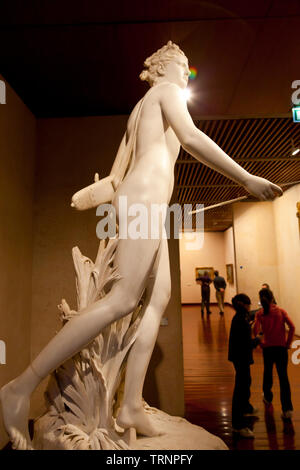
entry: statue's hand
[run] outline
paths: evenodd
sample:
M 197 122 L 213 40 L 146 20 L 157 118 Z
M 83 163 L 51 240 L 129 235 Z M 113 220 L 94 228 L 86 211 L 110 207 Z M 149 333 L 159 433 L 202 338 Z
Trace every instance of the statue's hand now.
M 252 175 L 249 175 L 244 185 L 248 192 L 259 199 L 264 201 L 271 200 L 275 199 L 276 196 L 281 196 L 283 193 L 282 189 L 278 186 L 263 178 Z

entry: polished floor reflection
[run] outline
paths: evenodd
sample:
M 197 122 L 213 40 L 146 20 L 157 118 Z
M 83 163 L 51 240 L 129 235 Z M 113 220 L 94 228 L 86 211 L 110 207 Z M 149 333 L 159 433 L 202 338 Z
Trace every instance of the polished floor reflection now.
M 230 307 L 226 307 L 224 317 L 219 316 L 217 307 L 212 307 L 212 314 L 207 318 L 206 314 L 202 319 L 199 305 L 182 306 L 184 359 L 186 417 L 189 421 L 202 427 L 223 439 L 230 449 L 245 450 L 259 449 L 264 450 L 270 449 L 275 450 L 300 450 L 300 365 L 296 366 L 289 361 L 289 373 L 294 409 L 294 417 L 292 423 L 284 423 L 281 418 L 281 412 L 278 380 L 274 367 L 274 396 L 273 405 L 267 410 L 262 401 L 262 378 L 263 368 L 262 351 L 258 347 L 254 352 L 254 359 L 255 363 L 251 368 L 252 379 L 251 396 L 251 402 L 255 407 L 259 408 L 258 419 L 249 418 L 249 425 L 255 434 L 255 439 L 233 439 L 231 431 L 231 402 L 234 383 L 234 374 L 233 365 L 227 360 L 228 338 L 233 311 Z

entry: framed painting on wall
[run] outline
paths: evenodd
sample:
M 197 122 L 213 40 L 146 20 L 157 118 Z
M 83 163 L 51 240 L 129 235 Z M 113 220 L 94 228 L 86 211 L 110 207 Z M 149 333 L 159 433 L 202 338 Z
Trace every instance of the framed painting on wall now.
M 209 276 L 213 281 L 214 275 L 214 268 L 212 267 L 196 267 L 195 270 L 195 275 L 196 281 L 199 277 L 204 276 L 205 271 L 206 273 L 207 271 Z
M 227 277 L 227 281 L 229 284 L 233 284 L 234 282 L 234 281 L 233 264 L 226 264 L 226 271 Z

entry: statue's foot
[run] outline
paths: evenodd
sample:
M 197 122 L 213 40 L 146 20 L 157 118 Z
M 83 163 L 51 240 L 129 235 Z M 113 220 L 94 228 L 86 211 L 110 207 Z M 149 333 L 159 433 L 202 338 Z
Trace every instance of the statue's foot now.
M 18 392 L 15 385 L 16 379 L 1 388 L 0 393 L 0 401 L 2 405 L 3 418 L 5 427 L 12 443 L 12 448 L 19 450 L 27 450 L 32 449 L 32 446 L 28 428 L 28 418 L 30 406 L 30 398 L 27 396 Z
M 123 405 L 120 409 L 116 421 L 118 425 L 124 429 L 132 428 L 136 429 L 137 434 L 143 435 L 148 437 L 152 437 L 157 436 L 162 434 L 153 424 L 150 416 L 146 412 L 142 406 L 138 408 L 131 408 L 127 405 Z

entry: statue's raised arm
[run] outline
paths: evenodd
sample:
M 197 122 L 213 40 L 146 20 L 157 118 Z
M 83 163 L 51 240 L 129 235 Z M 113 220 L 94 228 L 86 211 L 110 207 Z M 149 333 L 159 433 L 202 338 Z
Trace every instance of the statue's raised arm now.
M 231 158 L 212 140 L 195 126 L 187 108 L 186 101 L 183 91 L 179 86 L 173 83 L 168 83 L 161 93 L 161 106 L 164 114 L 168 122 L 174 131 L 181 144 L 184 149 L 199 161 L 229 178 L 242 185 L 253 195 L 262 200 L 274 199 L 275 195 L 281 195 L 282 191 L 280 187 L 262 178 L 252 175 L 239 165 Z

